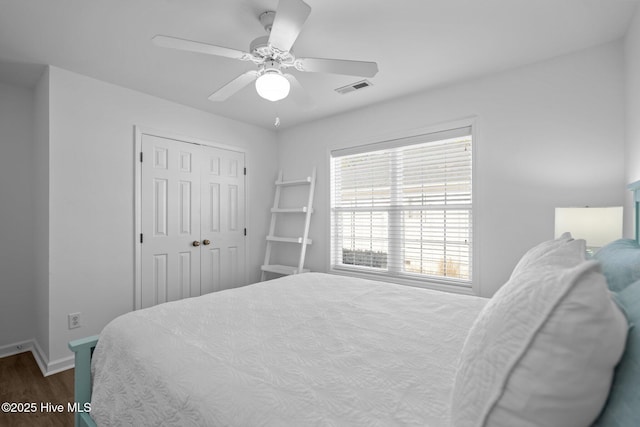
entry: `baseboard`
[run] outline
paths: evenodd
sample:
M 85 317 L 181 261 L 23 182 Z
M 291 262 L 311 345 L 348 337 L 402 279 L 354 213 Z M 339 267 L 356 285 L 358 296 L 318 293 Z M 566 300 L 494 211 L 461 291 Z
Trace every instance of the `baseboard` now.
M 48 376 L 70 369 L 74 367 L 74 357 L 73 355 L 53 361 L 49 361 L 44 352 L 35 339 L 32 339 L 7 345 L 0 347 L 0 358 L 6 357 L 29 351 L 33 354 L 35 360 L 43 375 L 44 376 Z
M 53 361 L 49 361 L 37 341 L 34 341 L 32 352 L 40 369 L 45 377 L 51 375 L 70 369 L 74 367 L 74 357 L 73 355 Z
M 27 340 L 7 345 L 0 347 L 0 358 L 11 356 L 17 354 L 28 351 L 32 351 L 34 344 L 34 340 Z
M 43 376 L 47 376 L 47 358 L 44 352 L 35 339 L 33 343 L 32 353 L 37 364 L 41 371 Z
M 47 372 L 44 376 L 52 375 L 69 369 L 74 368 L 74 363 L 75 359 L 73 355 L 67 357 L 59 359 L 53 362 L 49 362 L 47 366 Z

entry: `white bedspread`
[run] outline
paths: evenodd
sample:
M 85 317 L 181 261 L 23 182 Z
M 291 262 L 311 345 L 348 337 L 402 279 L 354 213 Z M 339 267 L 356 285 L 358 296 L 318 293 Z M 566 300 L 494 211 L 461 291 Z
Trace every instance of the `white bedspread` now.
M 478 313 L 486 303 L 485 299 L 318 273 L 307 273 L 157 306 L 121 316 L 105 327 L 95 351 L 92 364 L 93 380 L 92 415 L 98 425 L 240 426 L 379 426 L 410 425 L 446 426 L 449 422 L 449 400 L 453 385 L 456 363 L 467 333 Z

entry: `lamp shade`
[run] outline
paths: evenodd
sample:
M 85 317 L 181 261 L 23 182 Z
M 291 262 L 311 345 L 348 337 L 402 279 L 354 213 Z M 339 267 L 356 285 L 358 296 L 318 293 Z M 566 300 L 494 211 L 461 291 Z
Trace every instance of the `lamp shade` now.
M 556 238 L 565 232 L 570 232 L 573 237 L 586 240 L 587 246 L 596 248 L 604 246 L 612 241 L 622 237 L 623 229 L 623 207 L 586 207 L 584 208 L 555 208 L 555 234 Z
M 257 93 L 263 98 L 272 101 L 277 101 L 285 98 L 288 96 L 290 89 L 290 83 L 282 74 L 274 72 L 268 72 L 259 76 L 255 83 Z

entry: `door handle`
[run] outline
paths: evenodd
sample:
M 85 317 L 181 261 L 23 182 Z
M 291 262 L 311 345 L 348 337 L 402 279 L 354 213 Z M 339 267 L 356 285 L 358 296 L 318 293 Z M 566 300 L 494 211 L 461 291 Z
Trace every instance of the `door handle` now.
M 198 241 L 193 241 L 192 245 L 195 247 L 196 247 L 200 246 L 200 242 Z
M 206 239 L 201 242 L 205 245 L 209 245 L 211 243 L 210 240 Z

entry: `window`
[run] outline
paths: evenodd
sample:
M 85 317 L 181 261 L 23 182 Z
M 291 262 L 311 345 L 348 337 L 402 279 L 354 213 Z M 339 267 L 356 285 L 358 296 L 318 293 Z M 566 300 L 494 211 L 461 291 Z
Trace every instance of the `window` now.
M 470 126 L 456 129 L 333 151 L 331 155 L 331 266 L 333 270 L 349 271 L 424 281 L 428 280 L 465 285 L 471 285 L 472 251 L 472 139 Z

